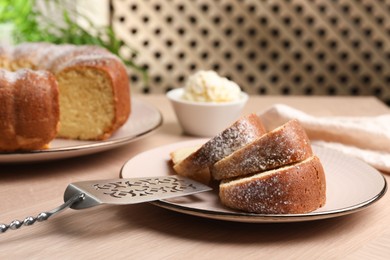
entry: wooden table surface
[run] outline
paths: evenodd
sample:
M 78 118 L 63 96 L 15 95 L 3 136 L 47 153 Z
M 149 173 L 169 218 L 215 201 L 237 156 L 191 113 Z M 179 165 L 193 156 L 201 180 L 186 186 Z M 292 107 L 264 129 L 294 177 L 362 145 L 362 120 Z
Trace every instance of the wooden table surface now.
M 45 222 L 0 234 L 0 259 L 100 259 L 104 258 L 117 259 L 216 259 L 220 257 L 227 259 L 367 259 L 389 259 L 390 253 L 390 195 L 386 194 L 382 199 L 367 209 L 347 216 L 324 220 L 297 223 L 257 224 L 227 222 L 208 219 L 181 214 L 147 204 L 123 206 L 102 206 L 79 211 L 69 209 Z M 143 151 L 163 145 L 194 138 L 182 134 L 173 111 L 165 96 L 134 96 L 153 105 L 163 113 L 164 124 L 155 132 L 147 137 L 117 149 L 82 157 L 34 164 L 0 165 L 0 223 L 6 223 L 55 208 L 62 203 L 63 192 L 68 183 L 85 180 L 112 178 L 118 177 L 121 167 L 127 160 Z M 376 115 L 390 112 L 388 108 L 373 97 L 264 97 L 252 96 L 245 108 L 243 114 L 260 111 L 275 103 L 282 103 L 290 105 L 314 115 L 325 116 L 338 115 L 347 116 Z M 389 174 L 385 178 L 390 181 Z

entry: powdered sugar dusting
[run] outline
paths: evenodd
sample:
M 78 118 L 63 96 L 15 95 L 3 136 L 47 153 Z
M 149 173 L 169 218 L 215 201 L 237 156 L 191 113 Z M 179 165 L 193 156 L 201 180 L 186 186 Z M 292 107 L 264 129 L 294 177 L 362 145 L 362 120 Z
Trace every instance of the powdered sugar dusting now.
M 118 57 L 107 50 L 98 46 L 87 45 L 79 46 L 68 44 L 59 45 L 47 43 L 25 43 L 14 47 L 6 48 L 8 49 L 3 48 L 1 53 L 6 54 L 9 63 L 13 63 L 30 64 L 31 67 L 37 70 L 48 70 L 54 72 L 58 71 L 59 67 L 64 68 L 65 64 L 75 59 L 84 60 L 88 60 L 92 66 L 95 59 L 95 62 L 100 62 L 107 58 L 115 59 L 121 61 Z M 20 67 L 20 65 L 16 65 L 16 69 Z
M 324 204 L 326 199 L 325 178 L 321 164 L 318 158 L 314 156 L 299 163 L 263 173 L 257 174 L 252 176 L 231 181 L 223 181 L 220 186 L 220 197 L 223 204 L 229 207 L 255 213 L 274 214 L 302 213 L 314 210 Z
M 0 69 L 0 82 L 7 82 L 6 86 L 13 88 L 15 87 L 19 90 L 15 94 L 15 96 L 19 94 L 29 96 L 28 92 L 23 91 L 26 89 L 33 89 L 32 93 L 35 95 L 39 95 L 41 91 L 36 91 L 36 89 L 41 89 L 45 91 L 46 89 L 50 89 L 51 85 L 49 81 L 53 79 L 49 78 L 51 73 L 46 71 L 36 71 L 29 69 L 21 69 L 14 72 L 9 71 Z
M 81 55 L 76 57 L 68 62 L 69 63 L 64 64 L 64 67 L 71 66 L 78 64 L 88 65 L 91 66 L 106 65 L 110 63 L 113 59 L 117 61 L 120 59 L 114 55 L 106 54 L 88 54 L 86 55 Z
M 211 169 L 214 178 L 219 179 L 225 179 L 234 177 L 247 175 L 253 173 L 260 172 L 301 161 L 311 156 L 312 152 L 309 140 L 303 129 L 298 122 L 293 120 L 254 141 L 214 164 Z
M 4 48 L 0 48 L 0 53 L 3 59 L 0 66 L 4 66 L 4 69 L 16 70 L 15 73 L 6 72 L 4 71 L 0 74 L 3 81 L 9 82 L 11 84 L 20 79 L 24 79 L 26 76 L 25 68 L 29 68 L 33 69 L 37 72 L 34 78 L 29 78 L 30 81 L 38 78 L 35 77 L 46 77 L 49 72 L 56 74 L 66 68 L 77 65 L 89 66 L 93 67 L 98 66 L 114 67 L 110 72 L 113 76 L 117 76 L 114 74 L 122 75 L 124 67 L 118 66 L 118 64 L 122 64 L 120 59 L 118 57 L 107 50 L 98 46 L 87 45 L 79 46 L 68 44 L 59 45 L 47 43 L 24 43 L 14 47 Z
M 40 55 L 37 58 L 35 63 L 38 68 L 43 69 L 49 70 L 52 63 L 55 60 L 59 57 L 66 54 L 68 52 L 77 48 L 75 45 L 68 44 L 56 45 L 53 44 L 43 49 L 39 50 Z
M 51 46 L 51 44 L 47 43 L 23 43 L 13 48 L 12 55 L 13 59 L 25 59 L 30 60 L 31 63 L 36 64 L 41 52 L 45 50 Z
M 288 192 L 290 184 L 281 182 L 279 176 L 273 172 L 267 175 L 252 177 L 242 181 L 246 183 L 236 184 L 233 183 L 221 184 L 221 194 L 223 201 L 226 201 L 227 206 L 244 210 L 249 212 L 262 213 L 286 213 L 284 209 L 287 206 L 292 204 L 292 201 L 289 199 Z
M 10 84 L 14 84 L 19 77 L 18 73 L 11 72 L 3 69 L 0 69 L 0 80 L 4 80 L 10 83 Z
M 196 164 L 204 165 L 209 166 L 229 155 L 240 148 L 251 142 L 263 134 L 263 132 L 259 132 L 258 127 L 248 120 L 244 119 L 243 120 L 239 120 L 234 124 L 216 136 L 208 142 L 200 149 L 200 154 L 203 156 L 197 156 L 194 160 Z
M 265 133 L 265 130 L 259 118 L 256 115 L 252 114 L 240 119 L 232 125 L 206 143 L 200 148 L 181 162 L 173 167 L 179 174 L 183 174 L 189 176 L 200 170 L 211 166 L 216 162 L 229 155 L 240 148 L 246 145 Z

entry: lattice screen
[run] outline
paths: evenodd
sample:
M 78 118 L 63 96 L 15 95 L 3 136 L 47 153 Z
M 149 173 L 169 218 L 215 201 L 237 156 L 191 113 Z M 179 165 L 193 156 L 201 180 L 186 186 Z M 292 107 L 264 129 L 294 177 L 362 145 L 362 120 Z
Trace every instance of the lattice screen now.
M 123 40 L 140 52 L 135 61 L 148 69 L 150 78 L 148 83 L 143 82 L 139 74 L 131 74 L 131 79 L 133 92 L 154 93 L 163 93 L 170 89 L 182 86 L 189 75 L 201 69 L 212 69 L 238 83 L 243 90 L 251 94 L 280 95 L 375 95 L 390 105 L 390 0 L 218 0 L 121 0 L 113 0 L 111 4 L 112 20 L 115 29 Z

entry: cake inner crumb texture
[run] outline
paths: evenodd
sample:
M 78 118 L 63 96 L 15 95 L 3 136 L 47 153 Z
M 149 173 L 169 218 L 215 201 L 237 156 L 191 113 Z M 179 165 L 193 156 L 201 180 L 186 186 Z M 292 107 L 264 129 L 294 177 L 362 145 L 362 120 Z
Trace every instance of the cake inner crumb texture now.
M 92 68 L 85 70 L 85 68 L 82 70 L 74 69 L 61 72 L 57 77 L 60 89 L 60 120 L 61 124 L 59 132 L 59 136 L 65 136 L 73 139 L 88 139 L 103 134 L 105 129 L 109 128 L 114 118 L 113 94 L 108 75 L 101 71 Z

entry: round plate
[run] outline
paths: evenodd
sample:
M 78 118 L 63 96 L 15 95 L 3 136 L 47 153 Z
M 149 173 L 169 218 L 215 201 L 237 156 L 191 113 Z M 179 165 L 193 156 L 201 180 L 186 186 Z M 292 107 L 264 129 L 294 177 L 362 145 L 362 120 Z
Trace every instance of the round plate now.
M 99 152 L 118 147 L 127 144 L 147 135 L 149 133 L 161 126 L 163 120 L 160 111 L 154 107 L 146 103 L 132 98 L 132 110 L 131 115 L 125 124 L 112 135 L 109 139 L 101 141 L 81 141 L 77 140 L 55 139 L 50 143 L 50 149 L 36 150 L 27 152 L 11 153 L 0 153 L 0 163 L 9 163 L 43 161 L 58 159 L 62 159 L 72 157 L 85 155 Z
M 314 152 L 320 159 L 322 163 L 326 174 L 327 196 L 327 202 L 323 207 L 312 212 L 303 214 L 257 214 L 247 213 L 230 209 L 225 207 L 219 203 L 218 195 L 213 191 L 206 192 L 193 195 L 152 202 L 155 205 L 171 210 L 201 217 L 223 220 L 242 222 L 260 223 L 271 222 L 291 222 L 315 220 L 328 218 L 350 214 L 356 212 L 365 208 L 381 198 L 386 193 L 387 185 L 385 179 L 378 171 L 360 160 L 344 155 L 336 151 L 317 146 L 313 146 Z M 121 178 L 142 177 L 147 177 L 173 174 L 169 164 L 169 153 L 181 147 L 189 147 L 202 144 L 207 140 L 198 140 L 187 141 L 164 146 L 142 153 L 134 157 L 126 163 L 122 169 L 121 174 Z

